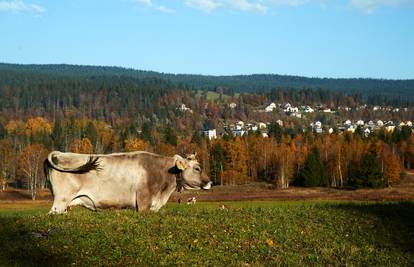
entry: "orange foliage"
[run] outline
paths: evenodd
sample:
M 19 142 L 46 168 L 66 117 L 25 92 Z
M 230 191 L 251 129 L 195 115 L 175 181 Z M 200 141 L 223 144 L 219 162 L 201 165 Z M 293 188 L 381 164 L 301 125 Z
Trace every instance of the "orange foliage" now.
M 39 133 L 43 133 L 48 134 L 48 135 L 52 133 L 52 125 L 45 119 L 41 117 L 35 117 L 37 118 L 32 118 L 28 119 L 25 126 L 26 130 L 26 135 L 28 136 L 33 135 Z
M 69 150 L 70 152 L 88 154 L 92 154 L 93 152 L 93 147 L 89 139 L 87 138 L 83 138 L 82 140 L 78 139 L 75 139 L 69 146 Z
M 136 138 L 130 138 L 126 140 L 125 141 L 125 150 L 126 152 L 137 151 L 148 151 L 149 149 L 149 144 L 143 140 Z

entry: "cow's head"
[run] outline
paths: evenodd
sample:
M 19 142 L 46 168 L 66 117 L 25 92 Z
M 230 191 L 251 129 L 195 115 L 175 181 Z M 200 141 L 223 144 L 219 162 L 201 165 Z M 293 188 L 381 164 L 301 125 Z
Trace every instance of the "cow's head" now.
M 210 190 L 212 183 L 210 179 L 202 169 L 199 162 L 195 159 L 195 155 L 189 155 L 186 159 L 176 154 L 175 159 L 176 159 L 175 163 L 177 168 L 181 173 L 182 181 L 182 185 L 184 189 L 196 190 L 199 189 Z

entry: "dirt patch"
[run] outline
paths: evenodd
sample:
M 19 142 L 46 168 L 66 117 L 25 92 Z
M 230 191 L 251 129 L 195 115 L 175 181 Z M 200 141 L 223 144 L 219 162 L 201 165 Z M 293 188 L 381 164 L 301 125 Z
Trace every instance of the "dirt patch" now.
M 216 186 L 208 191 L 185 191 L 181 193 L 175 192 L 170 199 L 171 202 L 178 201 L 181 197 L 181 201 L 184 202 L 189 198 L 195 196 L 198 201 L 232 201 L 255 200 L 370 200 L 374 201 L 383 200 L 414 200 L 414 173 L 408 173 L 408 176 L 403 179 L 399 185 L 382 189 L 360 189 L 356 190 L 328 188 L 323 187 L 316 188 L 291 187 L 288 189 L 272 189 L 271 185 L 264 183 L 257 183 L 241 186 Z
M 0 191 L 0 201 L 26 201 L 31 200 L 31 195 L 29 191 L 22 189 L 8 189 L 4 191 Z M 36 200 L 41 200 L 43 201 L 48 200 L 52 200 L 52 196 L 49 190 L 38 190 Z
M 246 185 L 236 186 L 214 186 L 210 191 L 184 191 L 181 193 L 174 192 L 170 199 L 170 202 L 177 202 L 181 197 L 181 202 L 186 202 L 188 198 L 195 196 L 198 201 L 232 201 L 255 200 L 371 200 L 375 201 L 380 200 L 414 200 L 414 173 L 409 173 L 407 177 L 398 185 L 382 189 L 363 189 L 355 190 L 327 188 L 323 187 L 315 188 L 290 187 L 289 189 L 273 189 L 271 184 L 263 183 L 254 183 Z M 27 201 L 31 201 L 30 193 L 26 190 L 18 189 L 9 189 L 0 193 L 0 202 Z M 37 200 L 42 201 L 51 201 L 52 197 L 49 190 L 39 190 Z

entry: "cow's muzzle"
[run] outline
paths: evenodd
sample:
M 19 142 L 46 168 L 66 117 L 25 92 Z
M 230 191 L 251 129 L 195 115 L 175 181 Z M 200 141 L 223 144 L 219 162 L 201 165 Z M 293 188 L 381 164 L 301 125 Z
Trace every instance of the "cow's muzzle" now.
M 212 182 L 210 181 L 208 182 L 202 186 L 202 188 L 203 190 L 207 190 L 211 189 L 212 185 Z

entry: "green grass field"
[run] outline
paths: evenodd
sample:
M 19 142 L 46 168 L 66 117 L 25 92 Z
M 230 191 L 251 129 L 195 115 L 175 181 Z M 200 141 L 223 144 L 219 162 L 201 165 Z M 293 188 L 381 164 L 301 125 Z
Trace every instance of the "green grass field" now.
M 216 92 L 211 91 L 207 91 L 206 97 L 207 101 L 213 100 L 217 100 L 216 101 L 220 98 L 220 94 Z M 222 93 L 222 98 L 223 100 L 227 100 L 231 97 L 229 95 L 223 94 Z M 203 91 L 197 91 L 196 97 L 199 98 L 203 93 Z M 239 97 L 240 93 L 235 93 L 234 95 L 236 98 Z
M 219 208 L 219 203 L 198 203 L 192 206 L 169 204 L 157 213 L 137 213 L 130 210 L 93 212 L 80 208 L 73 209 L 68 215 L 52 216 L 45 215 L 49 206 L 42 205 L 29 207 L 17 204 L 0 205 L 0 266 L 125 266 L 129 265 L 144 266 L 176 265 L 183 266 L 301 266 L 305 265 L 318 266 L 414 266 L 414 202 L 369 202 L 297 201 L 295 202 L 242 202 L 226 203 L 227 208 L 223 210 Z

